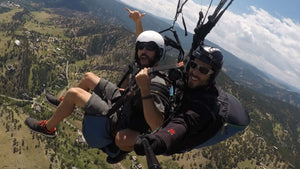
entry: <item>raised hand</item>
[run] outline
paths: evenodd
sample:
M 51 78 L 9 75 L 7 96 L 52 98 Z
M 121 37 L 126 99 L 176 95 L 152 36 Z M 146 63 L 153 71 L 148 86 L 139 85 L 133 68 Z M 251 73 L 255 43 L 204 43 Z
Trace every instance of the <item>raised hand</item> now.
M 146 14 L 144 13 L 141 14 L 140 12 L 136 10 L 132 11 L 128 8 L 125 9 L 129 12 L 129 18 L 130 18 L 135 22 L 141 21 L 142 19 Z

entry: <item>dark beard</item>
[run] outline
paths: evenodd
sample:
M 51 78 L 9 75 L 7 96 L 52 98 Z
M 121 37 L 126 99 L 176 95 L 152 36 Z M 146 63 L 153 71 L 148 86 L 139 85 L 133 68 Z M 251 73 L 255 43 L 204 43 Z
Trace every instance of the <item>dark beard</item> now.
M 153 67 L 156 63 L 155 59 L 150 59 L 150 58 L 147 54 L 143 53 L 142 52 L 141 57 L 145 56 L 143 57 L 147 57 L 146 58 L 149 62 L 149 64 L 147 65 L 141 65 L 140 60 L 140 58 L 138 61 L 140 68 L 151 67 Z

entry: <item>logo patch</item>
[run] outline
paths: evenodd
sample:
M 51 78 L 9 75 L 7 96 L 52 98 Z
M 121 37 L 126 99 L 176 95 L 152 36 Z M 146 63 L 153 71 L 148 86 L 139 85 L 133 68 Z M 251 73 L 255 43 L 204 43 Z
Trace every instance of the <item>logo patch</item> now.
M 169 129 L 168 132 L 172 135 L 174 135 L 175 134 L 175 130 L 173 129 Z

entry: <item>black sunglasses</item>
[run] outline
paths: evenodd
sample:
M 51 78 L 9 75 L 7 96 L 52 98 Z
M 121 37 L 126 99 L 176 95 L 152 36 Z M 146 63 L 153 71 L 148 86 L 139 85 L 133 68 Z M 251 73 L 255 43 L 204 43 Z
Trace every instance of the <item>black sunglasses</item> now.
M 145 48 L 146 50 L 153 51 L 157 49 L 158 47 L 156 43 L 152 42 L 138 42 L 136 46 L 138 50 L 141 50 Z
M 206 75 L 209 74 L 213 74 L 214 72 L 214 71 L 204 66 L 199 65 L 199 64 L 192 60 L 190 62 L 190 66 L 191 68 L 199 70 L 199 72 Z

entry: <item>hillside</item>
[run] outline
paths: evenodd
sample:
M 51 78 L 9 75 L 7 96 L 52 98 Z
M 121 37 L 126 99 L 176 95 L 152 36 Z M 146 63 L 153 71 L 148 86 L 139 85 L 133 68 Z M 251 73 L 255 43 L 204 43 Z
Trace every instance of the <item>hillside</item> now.
M 0 130 L 1 145 L 0 160 L 0 167 L 15 168 L 69 168 L 73 167 L 82 168 L 122 168 L 118 165 L 111 166 L 104 161 L 106 157 L 100 150 L 88 148 L 86 143 L 80 141 L 80 135 L 82 115 L 81 109 L 77 109 L 74 114 L 63 123 L 58 126 L 58 138 L 50 139 L 31 133 L 25 126 L 23 122 L 28 115 L 39 119 L 48 118 L 55 109 L 48 104 L 44 102 L 44 91 L 49 91 L 58 96 L 62 95 L 69 87 L 74 86 L 85 72 L 90 71 L 110 80 L 116 82 L 133 58 L 135 35 L 121 26 L 115 25 L 116 20 L 109 17 L 98 17 L 86 11 L 81 11 L 64 8 L 55 8 L 52 3 L 52 8 L 44 8 L 43 4 L 23 4 L 27 9 L 14 5 L 6 7 L 0 10 L 0 79 L 0 120 L 3 127 Z M 257 168 L 261 167 L 272 168 L 300 168 L 300 164 L 297 158 L 300 154 L 300 120 L 299 109 L 290 105 L 257 93 L 232 81 L 226 74 L 222 73 L 217 82 L 229 92 L 238 97 L 249 112 L 252 119 L 250 126 L 243 132 L 217 145 L 192 151 L 187 153 L 170 156 L 158 156 L 163 168 Z M 145 157 L 137 157 L 138 162 L 132 162 L 128 158 L 120 164 L 128 169 L 133 164 L 140 163 L 146 167 Z M 20 40 L 20 44 L 15 41 Z M 132 151 L 131 155 L 135 155 Z

